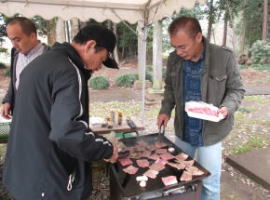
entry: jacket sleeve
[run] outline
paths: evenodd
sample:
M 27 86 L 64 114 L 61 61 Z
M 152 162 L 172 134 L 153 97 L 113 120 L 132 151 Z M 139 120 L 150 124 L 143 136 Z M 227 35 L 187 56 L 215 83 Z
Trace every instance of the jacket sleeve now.
M 159 114 L 166 114 L 169 116 L 171 116 L 171 112 L 175 105 L 174 90 L 173 92 L 172 82 L 172 78 L 175 78 L 175 75 L 173 71 L 172 70 L 173 61 L 172 56 L 170 56 L 167 63 L 167 69 L 166 73 L 164 93 L 164 97 L 161 104 L 161 108 Z
M 229 54 L 227 65 L 227 77 L 226 90 L 226 94 L 221 105 L 222 106 L 224 106 L 228 108 L 229 115 L 233 114 L 239 107 L 244 96 L 245 92 L 245 90 L 241 80 L 240 71 L 235 58 L 234 54 L 231 51 Z
M 52 83 L 52 104 L 50 121 L 51 127 L 49 138 L 56 143 L 59 148 L 63 151 L 69 154 L 74 157 L 87 161 L 91 161 L 98 160 L 105 158 L 109 158 L 112 156 L 113 148 L 112 144 L 104 138 L 96 134 L 89 129 L 88 123 L 82 120 L 82 116 L 84 112 L 88 112 L 88 110 L 83 110 L 83 106 L 81 102 L 82 84 L 82 80 L 79 71 L 74 70 L 68 70 L 59 73 L 54 76 Z

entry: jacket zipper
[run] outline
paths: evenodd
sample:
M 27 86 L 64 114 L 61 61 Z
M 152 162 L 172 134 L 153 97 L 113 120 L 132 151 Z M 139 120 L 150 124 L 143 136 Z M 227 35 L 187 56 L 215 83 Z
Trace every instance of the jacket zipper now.
M 67 190 L 67 191 L 71 191 L 73 188 L 73 184 L 75 180 L 75 172 L 71 174 L 70 174 L 68 179 Z

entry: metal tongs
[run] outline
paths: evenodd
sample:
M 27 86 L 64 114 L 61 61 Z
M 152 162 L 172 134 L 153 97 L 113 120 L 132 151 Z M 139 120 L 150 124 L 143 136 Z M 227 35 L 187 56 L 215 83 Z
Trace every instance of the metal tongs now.
M 159 134 L 164 135 L 165 135 L 165 127 L 164 123 L 160 126 L 159 130 Z

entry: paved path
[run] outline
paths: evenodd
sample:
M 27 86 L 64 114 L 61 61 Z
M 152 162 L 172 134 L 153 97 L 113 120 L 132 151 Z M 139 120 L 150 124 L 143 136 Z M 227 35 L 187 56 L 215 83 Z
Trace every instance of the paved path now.
M 259 87 L 249 86 L 245 88 L 246 90 L 246 94 L 245 94 L 246 96 L 255 95 L 270 95 L 270 85 L 267 87 Z
M 252 179 L 256 182 L 260 184 L 267 189 L 270 190 L 270 171 L 269 173 L 270 167 L 270 147 L 268 147 L 269 148 L 255 150 L 237 155 L 232 155 L 226 158 L 227 163 L 228 163 L 232 166 L 240 171 L 247 176 Z

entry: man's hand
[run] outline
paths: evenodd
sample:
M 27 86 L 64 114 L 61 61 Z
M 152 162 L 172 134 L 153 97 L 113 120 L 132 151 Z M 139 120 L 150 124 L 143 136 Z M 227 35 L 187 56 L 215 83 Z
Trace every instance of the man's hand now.
M 11 119 L 12 115 L 11 114 L 11 104 L 7 102 L 3 104 L 1 110 L 1 116 L 6 119 Z
M 106 159 L 104 159 L 104 161 L 114 163 L 117 161 L 118 157 L 118 142 L 112 142 L 113 148 L 113 153 L 111 157 L 112 158 Z
M 157 121 L 158 128 L 162 128 L 161 127 L 163 124 L 166 128 L 168 122 L 170 118 L 167 114 L 160 114 L 159 116 L 158 114 Z
M 218 114 L 222 114 L 224 116 L 224 120 L 228 115 L 228 111 L 227 107 L 222 107 L 218 110 Z

